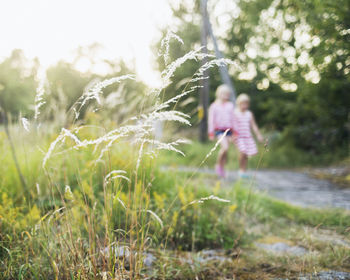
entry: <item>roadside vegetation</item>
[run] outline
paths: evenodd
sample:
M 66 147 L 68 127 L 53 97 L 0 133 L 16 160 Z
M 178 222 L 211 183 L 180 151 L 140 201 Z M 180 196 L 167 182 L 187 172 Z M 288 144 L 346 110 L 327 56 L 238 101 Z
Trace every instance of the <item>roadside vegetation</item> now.
M 267 146 L 261 145 L 258 147 L 261 152 L 260 156 L 252 157 L 249 162 L 249 168 L 253 170 L 257 168 L 294 169 L 324 167 L 329 167 L 333 165 L 344 165 L 346 155 L 343 148 L 331 152 L 318 155 L 308 153 L 291 145 L 287 145 L 276 139 L 269 133 L 265 133 L 265 135 L 268 139 L 272 138 Z M 188 145 L 183 145 L 182 149 L 186 156 L 183 156 L 179 154 L 173 154 L 165 151 L 161 153 L 159 157 L 161 163 L 167 166 L 177 165 L 180 166 L 190 166 L 194 167 L 199 165 L 203 160 L 203 153 L 205 154 L 209 152 L 215 143 L 201 143 L 197 141 L 193 141 Z M 229 160 L 227 165 L 229 169 L 235 170 L 238 168 L 237 151 L 232 144 L 229 151 Z M 215 151 L 212 156 L 205 161 L 202 166 L 207 167 L 211 167 L 215 166 L 218 151 Z M 188 137 L 191 139 L 194 137 Z
M 213 69 L 224 64 L 236 67 L 232 60 L 209 57 L 209 63 L 201 67 L 196 63 L 205 56 L 199 48 L 174 57 L 172 41 L 178 44 L 183 41 L 170 30 L 161 43 L 162 82 L 160 88 L 150 89 L 136 79 L 122 62 L 111 64 L 112 74 L 106 77 L 75 71 L 73 65 L 62 62 L 46 71 L 37 82 L 39 68 L 23 66 L 28 64 L 20 51 L 14 51 L 10 57 L 0 64 L 0 83 L 1 128 L 0 139 L 0 279 L 208 279 L 238 276 L 244 279 L 254 279 L 293 277 L 299 274 L 331 269 L 350 271 L 350 213 L 343 209 L 312 209 L 293 206 L 255 191 L 249 180 L 234 183 L 220 182 L 214 177 L 209 175 L 175 173 L 162 167 L 171 165 L 212 166 L 215 160 L 215 143 L 206 144 L 190 143 L 175 133 L 164 142 L 154 137 L 154 124 L 158 121 L 165 123 L 165 129 L 195 125 L 197 112 L 193 102 L 197 97 L 199 81 L 203 79 L 203 68 Z M 295 167 L 330 163 L 342 158 L 347 136 L 345 126 L 346 121 L 342 109 L 331 144 L 340 148 L 331 154 L 319 152 L 328 140 L 326 136 L 332 123 L 316 124 L 317 129 L 324 126 L 319 135 L 305 134 L 311 143 L 320 136 L 322 144 L 311 147 L 312 153 L 308 155 L 296 148 L 297 140 L 296 131 L 309 128 L 312 119 L 318 114 L 327 115 L 329 111 L 317 97 L 317 102 L 309 104 L 310 116 L 302 128 L 293 122 L 287 129 L 276 124 L 280 114 L 275 110 L 264 124 L 280 138 L 267 147 L 260 147 L 261 154 L 251 161 L 251 169 L 269 167 Z M 257 245 L 277 242 L 301 247 L 306 253 L 302 255 L 277 254 L 265 252 Z M 293 94 L 288 108 L 298 116 L 300 105 L 308 93 L 317 93 L 322 85 L 314 86 L 300 79 L 298 86 L 313 87 L 296 98 Z M 203 254 L 210 248 L 221 256 L 203 262 Z M 331 75 L 337 61 L 332 59 L 325 67 L 325 75 Z M 260 117 L 270 108 L 270 101 L 265 100 L 265 105 L 259 102 Z M 338 72 L 341 82 L 348 85 L 345 71 L 342 67 Z M 279 102 L 285 101 L 279 86 L 274 95 Z M 337 84 L 333 93 L 346 91 L 346 87 Z M 293 141 L 279 146 L 287 134 Z M 190 66 L 191 73 L 179 71 L 180 67 Z M 178 73 L 186 74 L 186 79 L 179 81 Z M 235 161 L 231 161 L 229 168 L 236 168 Z M 320 94 L 330 93 L 326 87 Z M 311 110 L 315 104 L 319 111 Z M 248 85 L 243 83 L 240 91 Z M 345 101 L 339 107 L 347 106 Z M 250 83 L 261 83 L 257 80 Z
M 164 171 L 159 169 L 158 159 L 143 159 L 137 173 L 134 174 L 139 151 L 124 142 L 108 151 L 107 161 L 96 164 L 94 149 L 70 150 L 64 153 L 53 154 L 47 163 L 48 167 L 42 172 L 43 153 L 38 149 L 32 149 L 32 145 L 39 145 L 46 151 L 57 135 L 38 136 L 36 132 L 27 132 L 22 129 L 23 137 L 17 138 L 18 156 L 27 159 L 20 164 L 29 190 L 23 189 L 13 165 L 7 141 L 2 143 L 2 156 L 1 199 L 0 215 L 1 221 L 1 274 L 3 279 L 53 279 L 57 278 L 102 279 L 117 277 L 168 279 L 187 279 L 237 276 L 260 279 L 271 277 L 285 277 L 327 269 L 350 270 L 349 249 L 340 242 L 350 242 L 350 213 L 340 209 L 311 209 L 296 207 L 272 198 L 253 189 L 250 182 L 227 183 L 217 181 L 215 176 Z M 309 251 L 305 256 L 276 255 L 267 253 L 256 246 L 256 242 L 282 242 L 303 247 Z M 223 259 L 216 259 L 206 262 L 202 262 L 202 252 L 209 249 L 216 249 Z M 144 265 L 144 252 L 152 253 L 153 259 L 152 268 Z M 106 182 L 109 166 L 127 173 L 112 173 L 111 182 Z M 93 129 L 78 136 L 95 137 L 98 130 Z M 120 248 L 129 248 L 131 256 L 120 255 Z M 61 148 L 66 151 L 73 142 L 68 138 Z

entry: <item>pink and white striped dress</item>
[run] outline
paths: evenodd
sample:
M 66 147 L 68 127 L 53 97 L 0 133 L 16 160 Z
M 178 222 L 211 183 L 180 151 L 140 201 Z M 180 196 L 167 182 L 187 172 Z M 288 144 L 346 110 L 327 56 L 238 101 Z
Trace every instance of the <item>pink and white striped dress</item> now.
M 236 109 L 234 112 L 235 128 L 235 132 L 237 133 L 236 137 L 237 137 L 235 142 L 237 147 L 240 152 L 250 156 L 257 154 L 257 147 L 251 132 L 251 127 L 252 113 L 249 111 L 241 112 L 240 110 Z

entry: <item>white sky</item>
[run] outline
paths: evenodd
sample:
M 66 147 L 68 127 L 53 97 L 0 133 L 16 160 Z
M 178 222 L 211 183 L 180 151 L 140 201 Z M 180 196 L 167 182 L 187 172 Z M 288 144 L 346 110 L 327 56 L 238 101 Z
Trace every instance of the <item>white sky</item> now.
M 131 61 L 135 58 L 137 72 L 141 79 L 150 85 L 156 85 L 158 81 L 158 74 L 154 69 L 153 61 L 154 56 L 150 48 L 151 44 L 159 35 L 159 28 L 171 22 L 171 12 L 167 0 L 0 0 L 0 60 L 7 56 L 16 48 L 23 49 L 28 58 L 38 57 L 45 68 L 61 59 L 70 60 L 78 46 L 86 46 L 96 42 L 102 44 L 105 48 L 101 50 L 100 56 L 110 59 L 121 58 Z

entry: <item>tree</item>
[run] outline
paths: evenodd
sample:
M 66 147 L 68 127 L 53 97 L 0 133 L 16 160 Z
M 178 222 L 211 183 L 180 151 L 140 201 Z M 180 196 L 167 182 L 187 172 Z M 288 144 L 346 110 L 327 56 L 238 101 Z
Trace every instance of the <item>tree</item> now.
M 3 111 L 10 116 L 14 118 L 18 117 L 20 113 L 25 116 L 29 116 L 33 114 L 32 109 L 30 106 L 35 97 L 36 83 L 35 78 L 38 66 L 38 60 L 33 61 L 27 60 L 21 50 L 14 50 L 11 54 L 9 58 L 5 59 L 0 65 L 0 105 Z
M 77 70 L 76 65 L 83 56 L 79 51 L 78 56 L 72 64 L 64 61 L 60 61 L 55 65 L 47 69 L 47 79 L 49 83 L 47 101 L 45 105 L 46 111 L 46 119 L 57 120 L 62 125 L 67 125 L 69 120 L 66 119 L 66 112 L 71 110 L 86 88 L 91 82 L 135 73 L 135 69 L 127 65 L 123 60 L 111 61 L 100 61 L 92 60 L 90 65 L 102 63 L 108 68 L 109 75 L 100 75 L 93 72 L 93 68 L 83 73 Z M 106 118 L 115 121 L 122 121 L 132 110 L 136 111 L 136 107 L 140 104 L 146 91 L 145 84 L 137 80 L 126 80 L 121 84 L 114 84 L 104 89 L 102 96 L 103 107 L 106 112 Z M 84 106 L 80 112 L 80 119 L 84 118 L 85 113 L 89 111 L 89 106 Z M 89 55 L 83 59 L 90 59 Z
M 349 140 L 349 120 L 350 96 L 347 92 L 349 88 L 350 56 L 349 52 L 350 48 L 350 5 L 349 1 L 287 0 L 241 0 L 237 2 L 223 0 L 219 1 L 209 1 L 209 9 L 214 30 L 221 30 L 218 37 L 219 42 L 225 51 L 224 55 L 237 63 L 229 68 L 238 93 L 246 92 L 252 97 L 252 106 L 260 126 L 280 131 L 286 140 L 299 147 L 314 152 L 319 152 L 346 145 Z M 199 10 L 198 3 L 189 5 L 187 1 L 181 1 L 178 6 L 173 6 L 175 22 L 172 26 L 190 48 L 199 44 Z M 192 68 L 197 68 L 196 64 L 192 62 L 175 75 L 174 84 L 180 83 Z M 211 71 L 211 100 L 215 89 L 220 83 L 217 71 Z M 179 52 L 179 47 L 174 43 L 170 48 L 170 55 L 174 60 Z M 217 12 L 220 5 L 224 6 L 223 12 Z M 221 24 L 225 18 L 226 25 Z M 193 106 L 184 109 L 190 110 Z M 180 51 L 186 51 L 184 47 Z

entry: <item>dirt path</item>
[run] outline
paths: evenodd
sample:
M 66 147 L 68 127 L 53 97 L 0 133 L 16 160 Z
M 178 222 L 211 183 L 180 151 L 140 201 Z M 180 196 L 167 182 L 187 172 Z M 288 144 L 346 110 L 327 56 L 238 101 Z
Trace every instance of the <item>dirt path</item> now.
M 251 178 L 253 187 L 266 192 L 270 195 L 295 205 L 303 206 L 322 207 L 332 207 L 350 209 L 350 189 L 341 188 L 329 181 L 312 178 L 306 173 L 290 171 L 270 170 L 261 170 L 257 171 L 251 171 Z M 171 169 L 181 172 L 195 172 L 198 168 L 188 167 L 172 167 Z M 227 173 L 227 181 L 232 182 L 238 180 L 238 176 L 237 172 L 231 171 Z M 215 175 L 214 169 L 201 168 L 197 171 L 202 174 Z M 165 168 L 169 170 L 170 168 Z

